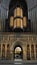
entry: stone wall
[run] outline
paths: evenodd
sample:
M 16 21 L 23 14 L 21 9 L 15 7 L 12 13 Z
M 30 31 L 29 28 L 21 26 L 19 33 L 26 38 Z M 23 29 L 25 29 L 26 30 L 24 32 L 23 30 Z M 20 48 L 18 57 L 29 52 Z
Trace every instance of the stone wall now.
M 5 44 L 5 58 L 7 56 L 7 46 L 9 44 L 10 45 L 10 49 L 9 50 L 10 50 L 10 56 L 11 56 L 11 59 L 14 59 L 13 56 L 14 55 L 14 48 L 16 45 L 20 45 L 22 47 L 23 50 L 23 60 L 26 60 L 27 59 L 27 44 L 29 44 L 30 47 L 33 44 L 34 46 L 37 44 L 37 35 L 34 35 L 34 34 L 19 34 L 17 33 L 15 34 L 15 33 L 11 33 L 10 35 L 8 32 L 7 34 L 2 34 L 0 35 L 0 43 L 1 45 Z M 36 59 L 36 54 L 34 53 L 35 54 L 35 59 Z M 2 50 L 1 50 L 1 54 L 2 54 Z M 30 54 L 32 54 L 30 53 Z M 30 56 L 31 57 L 31 55 Z M 2 49 L 2 48 L 1 48 Z M 30 48 L 31 49 L 31 48 Z

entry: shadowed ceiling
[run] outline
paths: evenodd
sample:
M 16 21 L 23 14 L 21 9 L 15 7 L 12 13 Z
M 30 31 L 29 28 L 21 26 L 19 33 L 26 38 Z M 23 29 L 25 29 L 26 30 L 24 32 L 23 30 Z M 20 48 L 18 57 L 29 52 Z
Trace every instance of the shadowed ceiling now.
M 27 1 L 28 9 L 32 8 L 33 7 L 37 4 L 37 0 L 25 0 Z M 2 6 L 7 9 L 8 9 L 10 0 L 0 0 L 0 3 L 2 3 Z

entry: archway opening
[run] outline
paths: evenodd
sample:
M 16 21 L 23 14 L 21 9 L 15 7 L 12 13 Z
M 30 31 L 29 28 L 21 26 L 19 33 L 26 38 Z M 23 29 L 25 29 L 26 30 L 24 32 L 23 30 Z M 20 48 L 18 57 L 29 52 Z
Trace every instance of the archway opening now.
M 23 52 L 22 47 L 18 45 L 19 46 L 15 46 L 14 51 L 14 59 L 23 59 Z

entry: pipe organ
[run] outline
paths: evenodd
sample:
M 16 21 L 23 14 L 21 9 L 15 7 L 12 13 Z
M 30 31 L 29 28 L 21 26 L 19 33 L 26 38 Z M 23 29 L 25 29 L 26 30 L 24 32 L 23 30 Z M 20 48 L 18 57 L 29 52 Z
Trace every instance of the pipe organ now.
M 20 0 L 20 4 L 18 0 L 17 3 L 13 1 L 14 2 L 10 2 L 9 7 L 8 19 L 8 23 L 7 28 L 6 30 L 12 32 L 27 32 L 25 31 L 29 32 L 31 30 L 28 28 L 31 28 L 27 25 L 29 24 L 28 21 L 28 12 L 27 3 L 25 1 L 21 2 L 21 0 Z M 14 5 L 14 3 L 15 3 L 15 4 Z

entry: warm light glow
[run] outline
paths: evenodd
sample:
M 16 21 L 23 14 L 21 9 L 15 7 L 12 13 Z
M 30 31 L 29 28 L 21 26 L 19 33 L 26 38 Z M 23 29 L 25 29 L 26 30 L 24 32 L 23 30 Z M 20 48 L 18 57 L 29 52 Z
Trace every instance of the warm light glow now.
M 14 19 L 15 17 L 14 24 L 14 28 L 23 28 L 23 19 L 22 21 L 23 15 L 23 10 L 22 9 L 18 7 L 18 9 L 17 7 L 14 11 Z
M 15 49 L 15 53 L 20 53 L 21 52 L 21 48 L 19 47 L 18 47 Z
M 23 26 L 26 27 L 27 25 L 27 18 L 25 17 L 23 17 Z
M 17 22 L 15 18 L 14 23 L 14 28 L 16 28 Z
M 21 21 L 18 17 L 17 20 L 17 29 L 19 26 L 19 29 L 21 25 Z
M 15 27 L 19 28 L 23 28 L 23 23 L 22 19 L 18 18 L 14 20 L 14 28 L 17 28 Z
M 22 17 L 23 16 L 23 12 L 21 8 L 17 8 L 17 16 L 21 16 Z
M 18 7 L 18 9 L 17 7 L 14 11 L 14 17 L 21 16 L 19 17 L 23 17 L 23 13 L 22 9 Z
M 13 27 L 13 17 L 10 17 L 10 27 Z

